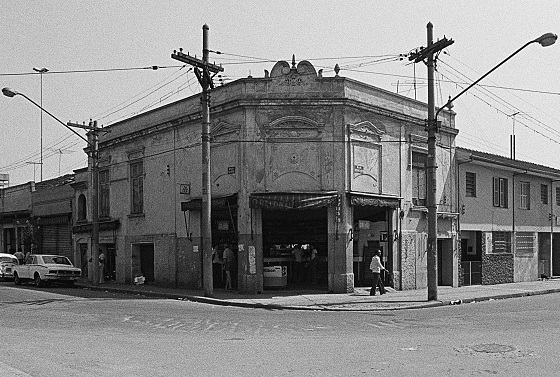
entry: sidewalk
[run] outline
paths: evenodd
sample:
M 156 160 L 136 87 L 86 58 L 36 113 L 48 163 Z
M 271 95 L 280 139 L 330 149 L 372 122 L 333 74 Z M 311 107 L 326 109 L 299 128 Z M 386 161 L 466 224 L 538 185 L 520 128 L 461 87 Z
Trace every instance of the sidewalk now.
M 288 289 L 268 291 L 255 295 L 244 294 L 220 289 L 214 289 L 214 297 L 204 297 L 204 291 L 161 287 L 150 285 L 126 285 L 114 283 L 105 283 L 95 287 L 87 280 L 76 281 L 76 286 L 86 289 L 92 289 L 171 299 L 177 299 L 210 304 L 243 307 L 272 309 L 340 311 L 379 311 L 413 309 L 462 304 L 489 300 L 547 294 L 560 292 L 560 279 L 549 279 L 551 280 L 490 285 L 480 285 L 455 288 L 444 286 L 438 286 L 438 301 L 427 301 L 427 289 L 398 291 L 388 288 L 389 293 L 384 295 L 369 296 L 369 288 L 356 288 L 354 293 L 342 294 L 327 293 L 323 291 L 310 289 L 305 291 Z

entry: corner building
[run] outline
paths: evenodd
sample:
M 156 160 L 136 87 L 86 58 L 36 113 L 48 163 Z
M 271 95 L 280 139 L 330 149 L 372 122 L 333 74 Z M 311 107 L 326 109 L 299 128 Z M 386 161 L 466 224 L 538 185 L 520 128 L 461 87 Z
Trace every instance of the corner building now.
M 325 77 L 308 61 L 294 62 L 279 61 L 261 77 L 247 77 L 211 90 L 212 237 L 214 245 L 230 243 L 237 257 L 234 285 L 240 292 L 255 293 L 277 286 L 322 287 L 337 293 L 352 292 L 355 286 L 371 285 L 370 261 L 374 250 L 380 247 L 385 265 L 392 273 L 385 278 L 398 289 L 421 288 L 427 286 L 426 267 L 427 225 L 426 188 L 427 134 L 425 128 L 428 107 L 423 103 L 341 76 Z M 201 117 L 200 94 L 111 125 L 100 139 L 100 171 L 104 184 L 100 200 L 108 219 L 120 224 L 110 231 L 114 244 L 116 281 L 130 284 L 140 273 L 155 284 L 202 288 L 201 206 Z M 443 111 L 438 135 L 437 172 L 439 275 L 440 284 L 457 286 L 459 261 L 454 153 L 454 112 Z M 294 255 L 297 246 L 302 250 L 302 262 L 298 263 Z M 317 259 L 310 262 L 312 246 L 317 250 Z

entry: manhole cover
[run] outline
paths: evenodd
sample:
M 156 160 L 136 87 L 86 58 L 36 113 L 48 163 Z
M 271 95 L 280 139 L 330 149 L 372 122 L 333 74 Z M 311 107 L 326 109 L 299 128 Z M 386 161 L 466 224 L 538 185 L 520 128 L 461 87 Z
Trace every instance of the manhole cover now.
M 492 353 L 505 353 L 510 352 L 515 350 L 515 348 L 511 346 L 506 345 L 494 344 L 481 344 L 479 345 L 475 345 L 470 347 L 473 351 L 477 352 Z

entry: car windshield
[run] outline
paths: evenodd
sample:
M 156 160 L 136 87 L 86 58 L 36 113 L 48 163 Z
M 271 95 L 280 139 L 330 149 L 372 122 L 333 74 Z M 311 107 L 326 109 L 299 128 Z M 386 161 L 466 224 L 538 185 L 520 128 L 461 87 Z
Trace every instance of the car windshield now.
M 18 262 L 17 258 L 10 257 L 6 257 L 2 256 L 0 258 L 0 262 L 8 262 L 12 263 L 17 264 Z
M 44 264 L 58 264 L 71 265 L 71 263 L 66 257 L 60 256 L 42 256 Z

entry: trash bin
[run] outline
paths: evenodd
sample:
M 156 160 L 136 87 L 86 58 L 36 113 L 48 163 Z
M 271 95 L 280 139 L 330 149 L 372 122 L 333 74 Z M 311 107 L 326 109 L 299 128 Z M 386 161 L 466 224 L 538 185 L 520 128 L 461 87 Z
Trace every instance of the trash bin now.
M 263 283 L 264 287 L 283 287 L 287 286 L 287 266 L 276 265 L 274 266 L 264 266 L 263 277 Z

